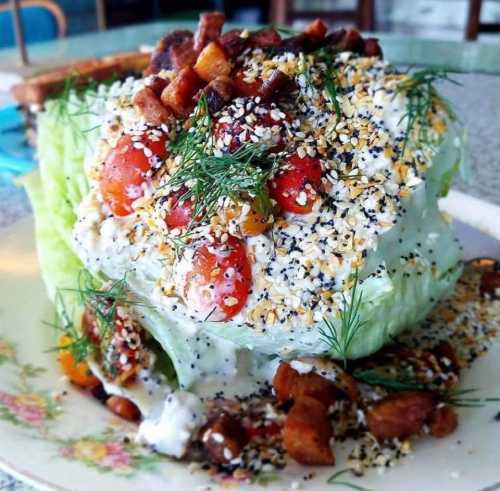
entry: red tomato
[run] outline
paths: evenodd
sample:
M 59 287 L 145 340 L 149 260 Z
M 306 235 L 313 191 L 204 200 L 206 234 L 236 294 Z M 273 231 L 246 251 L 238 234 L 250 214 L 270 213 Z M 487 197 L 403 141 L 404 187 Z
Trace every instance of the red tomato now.
M 101 176 L 100 188 L 104 201 L 116 216 L 128 216 L 133 210 L 131 205 L 135 200 L 143 195 L 144 191 L 142 185 L 148 179 L 147 174 L 158 159 L 164 160 L 166 156 L 166 137 L 163 133 L 155 142 L 145 134 L 140 142 L 133 142 L 131 135 L 123 135 L 118 142 L 117 146 L 111 150 L 105 161 Z M 145 153 L 145 148 L 149 149 L 153 153 L 149 158 Z M 144 148 L 134 148 L 134 143 L 141 143 Z
M 231 123 L 221 122 L 216 121 L 214 131 L 216 139 L 223 140 L 227 135 L 231 135 L 232 139 L 229 145 L 229 151 L 232 153 L 236 151 L 242 144 L 250 141 L 250 131 L 244 128 L 240 122 L 236 120 Z M 256 122 L 251 125 L 254 126 L 261 126 L 265 128 L 270 128 L 274 126 L 282 127 L 282 121 L 276 121 L 272 119 L 269 110 L 264 114 L 256 116 Z M 272 145 L 271 151 L 278 152 L 284 148 L 284 142 L 281 134 L 275 134 L 270 142 L 264 142 Z
M 192 199 L 183 200 L 179 199 L 186 193 L 186 188 L 182 188 L 172 192 L 168 195 L 167 199 L 171 200 L 170 208 L 167 212 L 165 219 L 165 222 L 170 229 L 185 227 L 191 222 L 192 218 L 194 205 Z
M 295 154 L 287 158 L 287 167 L 272 178 L 269 185 L 270 191 L 270 195 L 278 204 L 282 210 L 289 212 L 300 214 L 306 214 L 312 211 L 313 205 L 316 199 L 321 186 L 321 179 L 322 171 L 319 159 L 306 156 L 302 158 Z
M 192 272 L 188 273 L 186 280 L 185 295 L 188 305 L 192 305 L 201 315 L 212 321 L 223 321 L 234 317 L 245 305 L 252 283 L 251 265 L 247 256 L 244 243 L 240 240 L 233 236 L 229 236 L 228 240 L 223 243 L 217 241 L 213 243 L 205 242 L 197 249 L 194 255 Z

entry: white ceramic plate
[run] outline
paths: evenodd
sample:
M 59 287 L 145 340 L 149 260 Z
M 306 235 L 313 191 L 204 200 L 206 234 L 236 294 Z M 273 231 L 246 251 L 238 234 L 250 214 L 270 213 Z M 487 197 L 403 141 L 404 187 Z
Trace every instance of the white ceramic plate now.
M 220 489 L 205 473 L 189 471 L 189 467 L 152 454 L 130 443 L 123 443 L 123 438 L 134 429 L 115 418 L 95 401 L 65 383 L 56 366 L 54 353 L 47 353 L 47 349 L 54 345 L 54 334 L 42 322 L 51 320 L 53 314 L 40 279 L 35 250 L 32 219 L 27 219 L 3 234 L 0 246 L 0 468 L 41 489 L 77 491 L 142 490 L 163 490 L 172 491 Z M 361 479 L 349 478 L 355 484 L 374 491 L 445 491 L 492 491 L 500 488 L 500 423 L 493 419 L 500 410 L 500 403 L 493 403 L 484 407 L 460 410 L 460 426 L 457 432 L 444 440 L 422 439 L 415 443 L 416 452 L 382 475 L 374 470 Z M 311 490 L 330 489 L 326 482 L 332 472 L 343 468 L 346 448 L 336 444 L 337 464 L 335 468 L 313 469 L 290 465 L 279 480 L 270 482 L 267 488 L 273 491 L 291 489 L 293 483 L 299 481 L 302 489 Z M 464 376 L 463 387 L 479 388 L 478 396 L 500 396 L 500 346 L 496 346 Z M 466 225 L 458 224 L 457 231 L 464 245 L 467 257 L 488 256 L 500 257 L 500 242 Z M 490 232 L 492 222 L 497 227 L 493 235 L 500 233 L 500 215 L 498 209 L 475 200 L 473 216 L 465 214 L 462 220 L 474 225 L 474 215 L 488 220 Z M 469 203 L 462 199 L 460 205 L 462 215 Z M 308 481 L 303 478 L 313 471 L 316 476 Z M 453 211 L 453 199 L 448 202 L 447 211 Z M 58 404 L 54 402 L 53 396 L 60 396 Z

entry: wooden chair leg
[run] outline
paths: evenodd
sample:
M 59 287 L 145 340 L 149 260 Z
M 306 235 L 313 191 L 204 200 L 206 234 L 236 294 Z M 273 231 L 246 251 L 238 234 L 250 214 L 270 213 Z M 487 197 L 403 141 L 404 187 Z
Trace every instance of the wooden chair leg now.
M 358 0 L 357 10 L 358 24 L 358 28 L 363 31 L 373 31 L 375 28 L 375 9 L 374 0 Z
M 288 15 L 289 7 L 293 2 L 293 0 L 271 0 L 270 9 L 270 15 L 269 15 L 271 23 L 276 24 L 286 25 L 288 20 Z
M 476 40 L 478 36 L 479 32 L 481 12 L 482 0 L 469 0 L 469 8 L 466 29 L 466 40 Z

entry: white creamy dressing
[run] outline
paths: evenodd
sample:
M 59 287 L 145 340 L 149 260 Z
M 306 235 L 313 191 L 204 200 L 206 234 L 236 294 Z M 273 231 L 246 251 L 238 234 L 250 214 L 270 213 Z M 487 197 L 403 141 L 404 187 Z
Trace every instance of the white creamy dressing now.
M 169 394 L 163 402 L 154 408 L 150 415 L 141 423 L 136 439 L 138 443 L 149 445 L 157 451 L 180 459 L 184 454 L 191 439 L 206 421 L 202 401 L 196 394 L 180 391 Z

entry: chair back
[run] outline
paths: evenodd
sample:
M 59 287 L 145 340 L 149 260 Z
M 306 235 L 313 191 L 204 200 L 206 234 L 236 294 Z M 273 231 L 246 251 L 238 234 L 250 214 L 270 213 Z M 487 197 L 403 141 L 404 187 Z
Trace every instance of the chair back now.
M 465 36 L 467 40 L 477 40 L 479 33 L 500 33 L 500 22 L 482 22 L 481 18 L 482 4 L 483 4 L 482 0 L 469 0 L 469 7 L 467 19 Z
M 339 21 L 352 23 L 359 29 L 365 31 L 373 31 L 375 22 L 375 9 L 374 0 L 354 0 L 354 9 L 317 9 L 297 8 L 297 0 L 271 0 L 270 19 L 272 23 L 285 25 L 293 23 L 295 19 L 306 20 L 311 20 L 318 17 L 326 21 L 335 22 Z M 327 5 L 334 7 L 337 2 L 330 0 Z M 307 0 L 300 2 L 302 4 L 313 3 Z
M 51 40 L 55 38 L 64 36 L 66 32 L 66 18 L 62 10 L 56 3 L 51 0 L 22 0 L 20 3 L 20 15 L 24 30 L 25 42 L 28 43 Z M 10 47 L 15 45 L 15 37 L 13 25 L 13 17 L 10 3 L 0 5 L 0 48 Z

